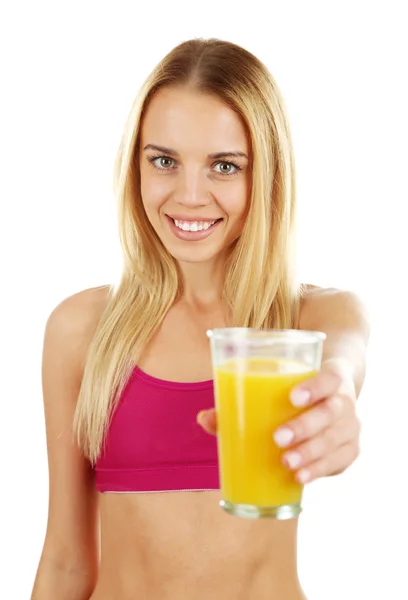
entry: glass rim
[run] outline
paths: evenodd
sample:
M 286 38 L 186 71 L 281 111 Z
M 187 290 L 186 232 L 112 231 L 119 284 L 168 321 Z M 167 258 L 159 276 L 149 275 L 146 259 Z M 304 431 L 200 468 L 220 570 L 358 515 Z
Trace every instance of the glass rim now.
M 323 332 L 319 331 L 292 329 L 264 329 L 237 327 L 227 327 L 225 328 L 216 328 L 207 330 L 206 333 L 210 340 L 239 341 L 267 341 L 271 343 L 277 342 L 281 343 L 290 342 L 311 343 L 325 340 L 328 336 Z

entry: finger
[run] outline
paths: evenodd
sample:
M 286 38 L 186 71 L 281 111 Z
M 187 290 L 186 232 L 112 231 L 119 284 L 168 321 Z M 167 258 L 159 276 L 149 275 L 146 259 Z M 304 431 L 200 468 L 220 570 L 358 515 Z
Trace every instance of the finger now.
M 303 484 L 308 483 L 320 477 L 340 474 L 355 461 L 359 454 L 359 443 L 355 442 L 345 444 L 337 449 L 332 453 L 310 464 L 305 468 L 300 469 L 296 474 L 295 477 L 298 482 Z
M 311 378 L 305 381 L 293 388 L 290 394 L 290 400 L 294 406 L 306 406 L 315 403 L 336 393 L 337 392 L 342 380 L 339 374 L 327 366 L 323 366 L 316 377 Z
M 360 421 L 356 418 L 352 421 L 348 418 L 343 418 L 338 421 L 336 426 L 327 428 L 318 435 L 296 446 L 289 451 L 284 453 L 282 457 L 282 462 L 289 468 L 293 470 L 306 467 L 310 464 L 330 454 L 343 445 L 358 440 L 360 429 Z
M 216 435 L 217 431 L 216 413 L 214 409 L 209 409 L 207 410 L 203 410 L 198 413 L 196 419 L 197 423 L 208 433 L 212 435 Z
M 345 412 L 345 401 L 343 395 L 334 395 L 321 402 L 302 413 L 300 416 L 286 423 L 275 431 L 274 438 L 278 446 L 283 447 L 295 444 L 317 435 L 325 429 L 335 423 Z

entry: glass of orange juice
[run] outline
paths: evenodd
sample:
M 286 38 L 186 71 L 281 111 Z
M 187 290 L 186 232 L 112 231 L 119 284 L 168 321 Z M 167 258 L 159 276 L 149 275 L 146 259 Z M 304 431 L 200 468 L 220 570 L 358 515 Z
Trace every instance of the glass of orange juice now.
M 305 409 L 294 407 L 289 400 L 290 390 L 299 383 L 316 375 L 320 368 L 325 333 L 300 330 L 262 330 L 246 328 L 225 328 L 210 330 L 206 333 L 210 339 L 214 378 L 215 404 L 217 423 L 217 441 L 221 494 L 220 506 L 228 513 L 246 518 L 272 517 L 281 520 L 295 517 L 300 514 L 303 486 L 296 481 L 294 475 L 282 462 L 283 450 L 274 443 L 273 434 L 278 427 L 299 414 Z

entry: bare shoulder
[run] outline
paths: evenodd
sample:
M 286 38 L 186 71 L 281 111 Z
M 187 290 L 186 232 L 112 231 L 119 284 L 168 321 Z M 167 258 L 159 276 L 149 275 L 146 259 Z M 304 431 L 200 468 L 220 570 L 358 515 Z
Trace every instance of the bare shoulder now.
M 325 296 L 342 291 L 337 288 L 329 287 L 331 288 L 326 288 L 319 286 L 311 284 L 302 284 L 302 288 L 304 292 L 303 297 L 306 301 L 311 298 Z
M 302 284 L 301 287 L 302 291 L 300 305 L 300 321 L 302 321 L 304 315 L 314 311 L 323 305 L 327 303 L 327 299 L 340 292 L 340 290 L 333 288 L 325 288 L 310 284 Z
M 336 288 L 332 287 L 326 288 L 310 284 L 302 284 L 303 294 L 301 304 L 303 306 L 321 305 L 330 304 L 334 301 L 337 302 L 362 302 L 361 298 L 354 292 L 350 290 Z
M 89 288 L 78 292 L 64 299 L 55 307 L 50 316 L 55 319 L 59 319 L 63 322 L 65 320 L 73 317 L 76 322 L 80 325 L 85 325 L 99 319 L 108 302 L 110 289 L 110 285 L 98 286 L 100 287 Z
M 355 323 L 357 319 L 365 328 L 368 328 L 369 319 L 367 307 L 360 296 L 353 291 L 335 288 L 324 288 L 309 284 L 303 284 L 304 293 L 301 300 L 299 326 L 300 329 L 309 329 L 318 328 L 323 323 L 341 320 L 345 327 L 349 323 Z
M 49 472 L 49 505 L 47 529 L 42 553 L 32 596 L 36 597 L 46 592 L 56 570 L 73 574 L 81 579 L 84 590 L 84 597 L 89 597 L 96 578 L 99 548 L 98 533 L 98 497 L 93 483 L 94 474 L 89 462 L 72 438 L 74 414 L 82 379 L 86 352 L 96 327 L 109 298 L 110 285 L 83 290 L 64 299 L 55 307 L 49 316 L 45 327 L 42 362 L 42 380 Z
M 82 290 L 63 299 L 53 310 L 49 316 L 46 325 L 46 333 L 52 331 L 57 334 L 59 338 L 64 339 L 66 343 L 70 341 L 77 346 L 72 349 L 77 351 L 79 356 L 83 357 L 87 346 L 88 345 L 97 326 L 101 316 L 109 300 L 111 287 L 110 284 Z

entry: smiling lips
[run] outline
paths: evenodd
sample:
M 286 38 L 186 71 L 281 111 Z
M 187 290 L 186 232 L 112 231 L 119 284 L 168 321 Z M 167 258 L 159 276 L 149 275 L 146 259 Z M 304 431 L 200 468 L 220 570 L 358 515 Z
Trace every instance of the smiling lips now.
M 179 239 L 190 241 L 203 239 L 209 235 L 215 230 L 217 226 L 222 220 L 222 218 L 216 219 L 212 219 L 197 217 L 196 220 L 187 219 L 184 215 L 174 215 L 172 216 L 166 215 L 172 231 Z
M 176 226 L 184 231 L 192 231 L 196 232 L 197 231 L 206 230 L 217 221 L 215 220 L 210 222 L 208 221 L 184 221 L 176 219 L 173 219 Z

